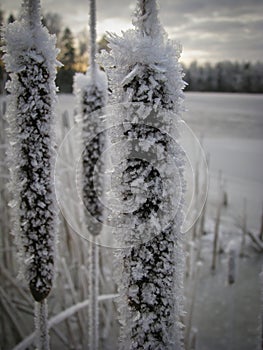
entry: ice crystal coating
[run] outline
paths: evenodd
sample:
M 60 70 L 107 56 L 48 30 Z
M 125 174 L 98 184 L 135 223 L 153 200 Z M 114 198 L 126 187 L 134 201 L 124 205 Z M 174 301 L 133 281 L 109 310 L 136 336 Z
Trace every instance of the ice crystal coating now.
M 102 108 L 106 106 L 107 100 L 107 78 L 105 73 L 99 70 L 95 60 L 96 50 L 96 0 L 90 0 L 90 67 L 85 75 L 77 74 L 74 81 L 74 91 L 78 100 L 78 108 L 81 119 L 82 127 L 83 150 L 82 159 L 82 192 L 83 202 L 86 209 L 85 218 L 88 230 L 93 237 L 89 249 L 90 262 L 89 267 L 89 294 L 90 298 L 89 313 L 89 348 L 97 350 L 99 341 L 98 330 L 99 325 L 98 300 L 98 247 L 93 240 L 95 236 L 101 232 L 104 214 L 104 207 L 100 197 L 104 194 L 104 185 L 103 172 L 105 165 L 102 159 L 102 154 L 106 146 L 106 138 L 105 133 L 99 131 L 100 129 Z
M 122 174 L 116 180 L 123 205 L 124 218 L 123 229 L 118 231 L 118 239 L 122 241 L 127 248 L 118 250 L 116 275 L 119 285 L 120 298 L 119 302 L 120 320 L 122 325 L 121 342 L 121 349 L 149 349 L 168 350 L 181 349 L 182 331 L 180 320 L 183 310 L 183 295 L 182 291 L 184 259 L 182 248 L 183 194 L 185 190 L 184 173 L 184 153 L 179 144 L 175 126 L 181 116 L 183 95 L 182 90 L 185 84 L 182 79 L 182 70 L 178 61 L 181 49 L 178 45 L 168 39 L 158 19 L 156 0 L 138 0 L 136 14 L 134 21 L 135 30 L 129 30 L 120 36 L 110 34 L 109 39 L 110 53 L 104 52 L 99 59 L 105 69 L 109 79 L 109 86 L 112 91 L 112 101 L 123 104 L 122 112 L 123 124 L 116 127 L 115 136 L 127 139 L 127 147 L 119 150 L 121 163 L 120 168 Z M 168 216 L 170 210 L 173 214 Z
M 40 24 L 40 6 L 38 1 L 25 0 L 22 5 L 22 9 L 20 19 L 8 25 L 4 32 L 4 39 L 6 43 L 4 60 L 11 79 L 6 86 L 11 95 L 9 100 L 8 115 L 10 143 L 11 147 L 9 156 L 11 169 L 12 187 L 14 195 L 14 232 L 20 251 L 24 273 L 34 299 L 39 302 L 44 299 L 50 292 L 54 275 L 55 243 L 57 227 L 56 223 L 57 217 L 55 202 L 53 174 L 54 162 L 54 104 L 56 100 L 56 88 L 55 84 L 56 68 L 59 64 L 56 59 L 58 51 L 55 47 L 56 40 L 54 36 L 50 36 L 47 30 Z
M 95 65 L 95 72 L 92 73 L 90 68 L 86 74 L 77 73 L 74 82 L 74 91 L 78 101 L 78 110 L 82 125 L 83 136 L 82 175 L 82 186 L 83 202 L 85 207 L 90 214 L 87 219 L 87 223 L 90 234 L 96 235 L 100 233 L 100 226 L 95 223 L 103 223 L 103 205 L 99 198 L 102 195 L 103 187 L 102 171 L 103 163 L 101 155 L 105 147 L 105 133 L 99 132 L 100 116 L 99 116 L 101 109 L 107 104 L 107 81 L 106 74 L 100 70 Z M 97 118 L 94 117 L 94 112 L 98 113 Z M 89 218 L 93 219 L 95 220 L 89 220 Z

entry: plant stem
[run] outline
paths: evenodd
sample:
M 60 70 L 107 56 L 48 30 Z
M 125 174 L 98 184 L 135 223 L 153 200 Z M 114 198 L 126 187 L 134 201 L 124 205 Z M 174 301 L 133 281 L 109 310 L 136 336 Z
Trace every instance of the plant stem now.
M 38 350 L 48 350 L 50 349 L 49 344 L 49 338 L 48 325 L 47 321 L 48 315 L 47 300 L 45 299 L 40 302 L 35 302 L 35 324 L 37 336 L 36 337 L 36 345 Z
M 92 236 L 92 240 L 89 247 L 90 251 L 90 260 L 89 267 L 90 271 L 89 276 L 89 296 L 90 300 L 89 309 L 89 350 L 98 350 L 98 327 L 99 323 L 98 314 L 98 287 L 99 289 L 98 282 L 98 246 L 95 241 L 96 237 Z
M 90 0 L 90 61 L 91 71 L 91 75 L 93 82 L 94 84 L 95 82 L 96 62 L 95 60 L 97 47 L 96 49 L 96 0 Z

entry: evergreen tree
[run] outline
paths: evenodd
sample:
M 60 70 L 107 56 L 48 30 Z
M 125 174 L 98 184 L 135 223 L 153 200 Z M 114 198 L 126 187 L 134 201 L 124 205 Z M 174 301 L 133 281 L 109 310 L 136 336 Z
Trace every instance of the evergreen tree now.
M 63 32 L 60 42 L 60 47 L 61 51 L 58 57 L 63 66 L 58 72 L 57 79 L 57 83 L 60 88 L 61 92 L 72 92 L 73 80 L 75 69 L 74 69 L 76 61 L 76 52 L 74 44 L 74 37 L 70 29 L 66 27 Z
M 59 55 L 60 60 L 66 70 L 73 69 L 75 62 L 75 52 L 74 41 L 74 37 L 71 31 L 67 26 L 64 30 L 61 40 L 60 47 L 61 45 L 61 51 Z

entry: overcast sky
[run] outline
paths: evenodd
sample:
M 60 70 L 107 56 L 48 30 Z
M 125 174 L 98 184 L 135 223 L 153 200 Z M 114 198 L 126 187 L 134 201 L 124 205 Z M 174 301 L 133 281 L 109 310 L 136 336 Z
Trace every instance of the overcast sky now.
M 195 59 L 203 62 L 208 61 L 213 62 L 221 60 L 233 60 L 252 61 L 263 60 L 263 0 L 159 0 L 161 21 L 171 38 L 177 39 L 183 46 L 182 61 L 187 63 Z M 119 32 L 131 27 L 131 18 L 136 0 L 97 0 L 98 35 L 100 36 L 106 31 Z M 62 15 L 64 25 L 70 27 L 76 33 L 87 26 L 89 2 L 88 0 L 42 0 L 43 12 L 56 12 Z M 0 0 L 1 8 L 7 13 L 11 12 L 16 15 L 20 5 L 20 0 Z

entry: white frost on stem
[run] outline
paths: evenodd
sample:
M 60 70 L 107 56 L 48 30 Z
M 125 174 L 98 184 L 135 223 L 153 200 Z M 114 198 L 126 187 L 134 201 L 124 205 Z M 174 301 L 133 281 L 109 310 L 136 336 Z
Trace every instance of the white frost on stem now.
M 37 350 L 50 350 L 49 343 L 48 320 L 48 312 L 47 301 L 45 298 L 43 301 L 39 302 L 35 302 L 35 321 L 36 337 L 35 339 Z
M 90 0 L 90 57 L 91 75 L 93 83 L 95 83 L 96 69 L 96 54 L 97 50 L 96 43 L 96 0 Z
M 160 23 L 158 15 L 158 8 L 157 3 L 156 1 L 148 0 L 137 0 L 137 5 L 134 18 L 133 19 L 133 23 L 139 30 L 143 35 L 149 36 L 153 38 L 164 34 L 164 31 Z
M 98 246 L 94 236 L 94 239 L 90 242 L 89 249 L 89 298 L 90 302 L 89 307 L 89 320 L 90 324 L 89 329 L 89 350 L 98 350 L 98 345 L 99 338 L 98 329 L 99 324 L 98 315 L 98 295 L 99 289 L 98 282 L 99 284 L 98 267 Z
M 22 20 L 25 19 L 29 24 L 32 30 L 35 28 L 40 27 L 41 25 L 41 13 L 40 8 L 41 10 L 40 0 L 23 0 L 22 5 L 21 12 L 20 16 Z

